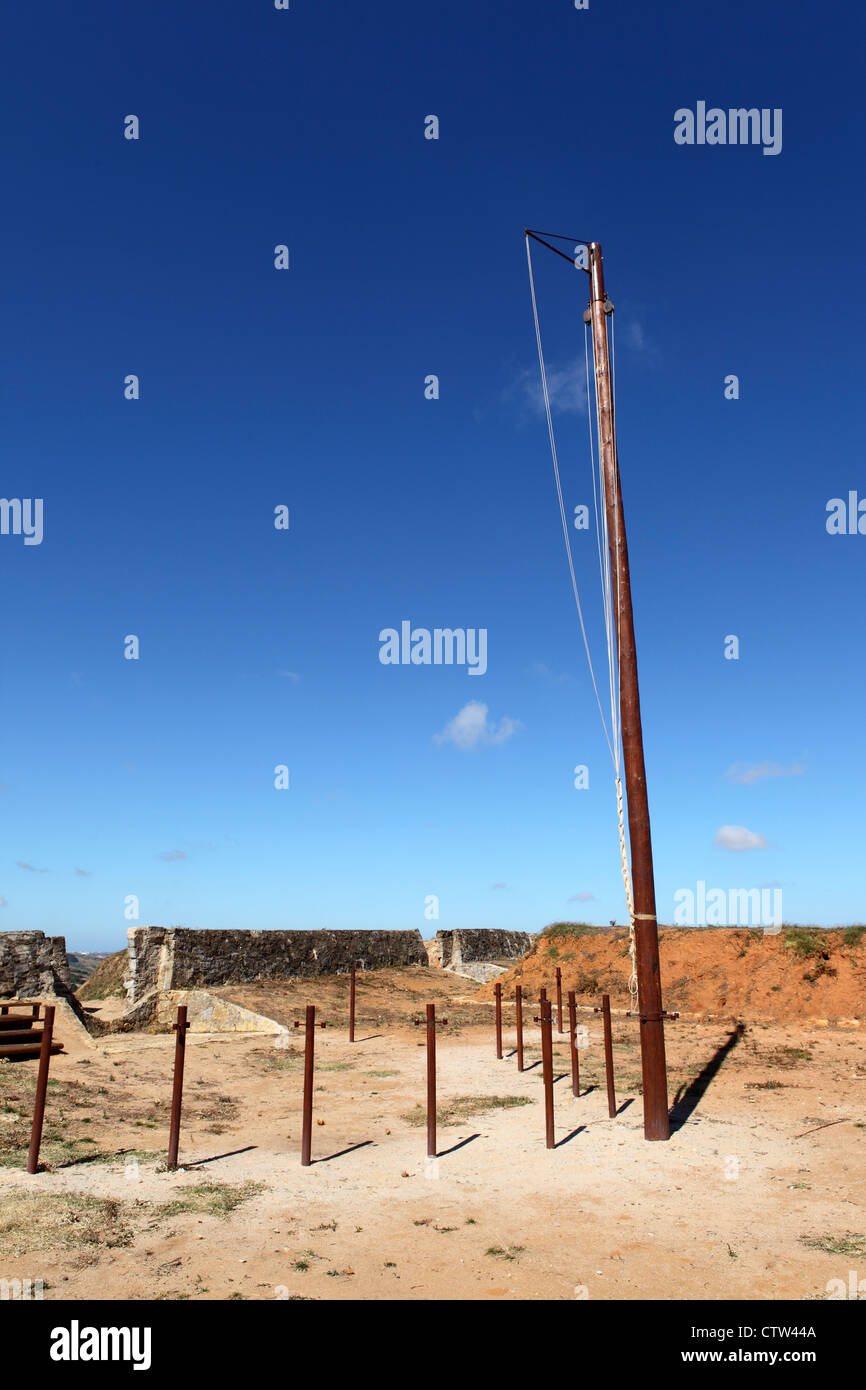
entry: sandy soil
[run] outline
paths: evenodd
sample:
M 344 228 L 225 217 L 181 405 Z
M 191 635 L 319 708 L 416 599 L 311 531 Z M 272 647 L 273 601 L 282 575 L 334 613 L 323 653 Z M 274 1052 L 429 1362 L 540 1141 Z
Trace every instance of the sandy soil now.
M 680 1021 L 668 1027 L 671 1098 L 679 1093 L 674 1136 L 667 1144 L 648 1144 L 642 1135 L 636 1024 L 614 1023 L 619 1116 L 608 1120 L 599 1024 L 592 1013 L 580 1016 L 590 1035 L 580 1054 L 584 1095 L 572 1098 L 565 1038 L 557 1039 L 556 1150 L 545 1150 L 540 1064 L 519 1075 L 513 1055 L 495 1060 L 491 1007 L 460 994 L 466 983 L 436 976 L 446 1017 L 439 1039 L 440 1157 L 426 1161 L 424 1032 L 410 1023 L 431 995 L 432 972 L 405 972 L 402 996 L 382 981 L 361 986 L 357 1042 L 347 1043 L 342 981 L 315 981 L 272 992 L 270 1013 L 291 1023 L 313 991 L 334 1025 L 318 1033 L 313 1165 L 300 1167 L 301 1039 L 197 1035 L 188 1038 L 181 1172 L 158 1171 L 167 1138 L 173 1038 L 121 1034 L 90 1045 L 78 1038 L 52 1064 L 44 1153 L 52 1169 L 29 1178 L 21 1169 L 36 1063 L 0 1064 L 6 1165 L 0 1168 L 0 1275 L 45 1280 L 45 1298 L 588 1299 L 826 1298 L 829 1280 L 866 1277 L 866 1224 L 862 1184 L 866 1039 L 853 1029 L 754 1025 L 740 1035 L 731 1026 Z M 528 1062 L 537 1062 L 537 1024 L 527 1028 Z

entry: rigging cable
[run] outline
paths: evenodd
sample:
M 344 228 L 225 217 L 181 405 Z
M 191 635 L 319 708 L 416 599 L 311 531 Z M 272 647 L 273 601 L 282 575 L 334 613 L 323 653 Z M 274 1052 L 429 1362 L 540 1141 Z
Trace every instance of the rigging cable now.
M 570 537 L 565 508 L 540 331 L 539 318 L 528 234 L 526 245 L 532 305 L 545 409 L 560 513 L 573 592 L 593 687 L 614 769 L 622 876 L 629 915 L 629 950 L 631 970 L 628 986 L 633 1009 L 637 1004 L 638 990 L 636 966 L 635 913 L 631 878 L 625 834 L 623 792 L 621 770 L 621 734 L 619 720 L 620 667 L 618 633 L 618 609 L 614 615 L 613 592 L 602 451 L 599 430 L 600 417 L 597 375 L 595 382 L 598 480 L 596 476 L 596 453 L 594 444 L 592 413 L 589 407 L 589 343 L 587 325 L 584 332 L 588 422 L 596 533 L 607 651 L 611 714 L 611 729 L 609 734 L 600 698 L 589 647 L 574 566 Z M 612 439 L 614 452 L 616 448 L 615 419 L 615 359 L 612 324 L 611 323 Z M 619 529 L 613 542 L 617 558 L 619 549 Z

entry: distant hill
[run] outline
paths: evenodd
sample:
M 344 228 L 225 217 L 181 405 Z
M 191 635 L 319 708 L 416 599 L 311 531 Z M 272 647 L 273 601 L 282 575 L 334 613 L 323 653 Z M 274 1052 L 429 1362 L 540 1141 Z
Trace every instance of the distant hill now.
M 126 949 L 113 953 L 78 953 L 68 955 L 74 991 L 81 999 L 96 999 L 125 994 L 123 982 L 128 972 L 128 959 Z
M 103 960 L 107 958 L 111 953 L 107 952 L 67 952 L 67 959 L 69 966 L 73 989 L 77 988 L 84 980 L 90 976 Z

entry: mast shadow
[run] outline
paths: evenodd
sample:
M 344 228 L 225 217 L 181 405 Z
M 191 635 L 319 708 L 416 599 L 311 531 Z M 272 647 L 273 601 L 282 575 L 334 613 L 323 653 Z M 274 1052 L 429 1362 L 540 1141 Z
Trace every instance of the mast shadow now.
M 673 1134 L 687 1122 L 702 1099 L 725 1059 L 745 1034 L 746 1026 L 741 1021 L 728 1036 L 726 1041 L 718 1047 L 710 1060 L 695 1079 L 687 1086 L 681 1086 L 676 1095 L 670 1111 L 670 1127 Z

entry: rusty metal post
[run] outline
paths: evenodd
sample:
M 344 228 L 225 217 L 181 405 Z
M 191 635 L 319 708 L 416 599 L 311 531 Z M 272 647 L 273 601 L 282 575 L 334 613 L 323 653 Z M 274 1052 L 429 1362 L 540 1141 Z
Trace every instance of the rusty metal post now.
M 435 1157 L 437 1148 L 436 1117 L 436 1025 L 434 1004 L 426 1004 L 427 1032 L 427 1157 Z
M 522 986 L 517 984 L 515 988 L 516 1019 L 517 1037 L 517 1067 L 519 1072 L 524 1071 L 523 1038 L 523 1019 Z
M 555 971 L 558 1020 L 558 1031 L 560 1034 L 564 1031 L 563 1022 L 562 978 L 561 968 L 557 966 Z
M 355 1037 L 355 1018 L 356 996 L 356 971 L 353 965 L 350 974 L 350 1007 L 349 1030 L 349 1041 L 354 1043 Z
M 545 1111 L 546 1148 L 551 1149 L 555 1147 L 554 1122 L 553 1069 L 552 1020 L 552 1005 L 546 998 L 541 1003 L 541 1016 L 542 1058 Z
M 45 1011 L 40 1049 L 31 1133 L 27 1164 L 27 1173 L 33 1174 L 37 1173 L 43 1127 L 55 1012 L 55 1007 L 47 1005 Z
M 602 1009 L 604 1033 L 604 1043 L 605 1065 L 609 1113 L 609 1118 L 614 1118 L 617 1111 L 613 1063 L 612 1032 L 610 1006 L 610 998 L 609 994 L 602 994 Z
M 178 1165 L 179 1140 L 181 1116 L 186 1034 L 188 1027 L 186 1006 L 179 1006 L 173 1030 L 176 1034 L 176 1039 L 170 1129 L 167 1165 L 169 1170 L 175 1170 Z
M 589 245 L 591 291 L 589 312 L 592 329 L 600 449 L 605 481 L 605 499 L 620 680 L 620 718 L 627 803 L 635 918 L 636 968 L 641 1026 L 641 1049 L 643 1084 L 644 1130 L 646 1140 L 666 1140 L 670 1137 L 664 1028 L 651 837 L 642 734 L 636 652 L 628 554 L 617 451 L 608 342 L 607 317 L 611 310 L 604 289 L 601 246 L 596 241 Z
M 311 1160 L 313 1092 L 314 1074 L 315 1005 L 307 1005 L 305 1016 L 305 1041 L 302 1140 L 302 1149 L 301 1162 L 302 1166 L 310 1166 Z
M 502 987 L 500 982 L 496 982 L 494 986 L 496 1022 L 496 1053 L 497 1059 L 502 1059 L 503 1055 L 502 1036 Z
M 577 1098 L 580 1094 L 579 1057 L 576 1038 L 576 998 L 575 991 L 568 991 L 568 1006 L 569 1028 L 572 1081 L 572 1094 Z

